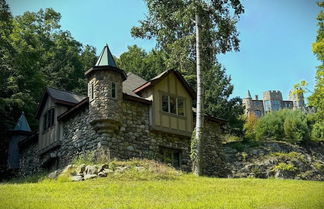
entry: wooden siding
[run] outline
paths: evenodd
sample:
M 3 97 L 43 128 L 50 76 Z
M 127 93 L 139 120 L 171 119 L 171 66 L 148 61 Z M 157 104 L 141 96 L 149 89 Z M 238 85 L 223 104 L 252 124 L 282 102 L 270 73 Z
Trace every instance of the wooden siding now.
M 64 106 L 56 104 L 55 105 L 55 101 L 50 97 L 47 97 L 47 100 L 44 106 L 43 110 L 41 110 L 41 114 L 39 122 L 39 149 L 41 150 L 45 149 L 49 146 L 58 141 L 62 135 L 62 125 L 58 123 L 57 119 L 57 115 L 58 116 L 65 112 L 68 108 Z M 50 108 L 55 108 L 54 115 L 54 125 L 46 130 L 44 132 L 43 124 L 44 126 L 44 116 L 49 109 L 52 109 Z
M 153 94 L 153 101 L 151 110 L 152 112 L 152 128 L 159 130 L 164 130 L 168 132 L 176 133 L 184 135 L 191 135 L 193 129 L 192 106 L 192 98 L 174 74 L 175 73 L 170 73 L 160 82 L 153 87 L 152 96 Z M 166 95 L 173 96 L 184 99 L 185 112 L 185 116 L 179 116 L 171 113 L 163 112 L 162 110 L 161 103 L 162 95 Z M 148 99 L 151 96 L 145 95 Z

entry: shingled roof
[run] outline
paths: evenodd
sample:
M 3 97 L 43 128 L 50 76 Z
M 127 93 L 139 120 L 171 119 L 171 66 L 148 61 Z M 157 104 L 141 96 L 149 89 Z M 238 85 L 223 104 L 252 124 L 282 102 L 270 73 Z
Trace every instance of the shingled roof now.
M 80 102 L 81 101 L 87 97 L 79 95 L 73 93 L 57 89 L 49 87 L 47 87 L 44 92 L 41 100 L 36 114 L 36 118 L 39 118 L 41 113 L 41 111 L 46 102 L 47 97 L 49 96 L 54 99 L 55 104 L 56 103 L 65 105 L 69 106 L 73 106 Z
M 127 72 L 127 81 L 126 79 L 123 83 L 123 93 L 125 93 L 132 96 L 139 97 L 138 95 L 133 92 L 133 90 L 146 83 L 147 81 L 139 76 L 133 73 L 129 72 L 128 74 Z

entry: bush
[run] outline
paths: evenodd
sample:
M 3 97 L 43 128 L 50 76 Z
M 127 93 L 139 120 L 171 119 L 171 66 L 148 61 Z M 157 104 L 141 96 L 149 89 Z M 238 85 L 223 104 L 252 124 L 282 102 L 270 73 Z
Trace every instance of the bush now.
M 306 114 L 300 111 L 288 110 L 281 110 L 279 111 L 271 112 L 267 114 L 258 120 L 255 126 L 255 135 L 257 140 L 275 140 L 292 142 L 294 143 L 308 140 L 310 137 L 310 129 L 308 125 L 307 116 Z
M 306 114 L 300 111 L 289 111 L 286 116 L 284 124 L 284 128 L 285 138 L 290 142 L 297 142 L 309 140 L 309 128 L 307 124 L 307 119 Z
M 269 113 L 262 117 L 258 120 L 255 126 L 255 131 L 256 139 L 259 140 L 274 140 L 283 139 L 284 137 L 284 123 L 287 112 L 287 110 L 280 110 L 282 111 L 277 111 Z
M 244 131 L 246 139 L 255 139 L 255 126 L 257 122 L 257 117 L 253 114 L 251 114 L 250 117 L 248 117 L 245 121 L 244 127 Z

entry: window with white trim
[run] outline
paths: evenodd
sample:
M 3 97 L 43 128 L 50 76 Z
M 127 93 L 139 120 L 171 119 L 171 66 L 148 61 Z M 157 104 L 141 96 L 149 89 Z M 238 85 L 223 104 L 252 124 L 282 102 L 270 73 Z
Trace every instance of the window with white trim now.
M 173 114 L 180 116 L 184 116 L 185 114 L 185 103 L 183 98 L 179 97 L 166 95 L 162 95 L 161 102 L 161 108 L 162 112 L 165 112 Z

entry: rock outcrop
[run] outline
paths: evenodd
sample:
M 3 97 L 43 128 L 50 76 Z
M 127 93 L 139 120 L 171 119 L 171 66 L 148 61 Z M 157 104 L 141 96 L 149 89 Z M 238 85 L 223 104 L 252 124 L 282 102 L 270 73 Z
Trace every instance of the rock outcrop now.
M 231 170 L 231 173 L 227 176 L 236 178 L 245 177 L 268 178 L 270 177 L 288 179 L 317 180 L 324 181 L 324 143 L 309 144 L 301 146 L 302 145 L 295 145 L 283 142 L 273 142 L 251 143 L 232 142 L 224 145 L 224 150 L 226 158 L 227 167 Z

